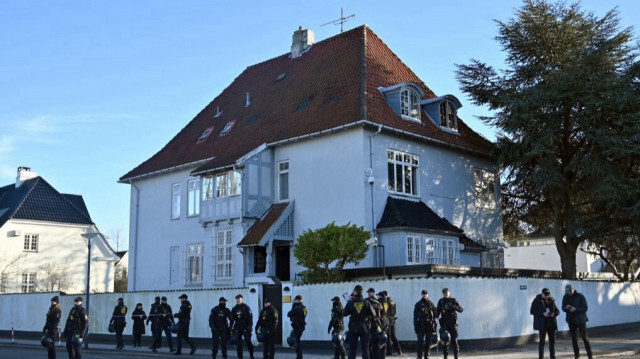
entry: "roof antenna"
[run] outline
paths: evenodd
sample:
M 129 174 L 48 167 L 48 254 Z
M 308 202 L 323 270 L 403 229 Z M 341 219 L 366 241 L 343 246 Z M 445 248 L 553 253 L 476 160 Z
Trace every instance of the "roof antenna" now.
M 355 14 L 352 14 L 345 17 L 343 14 L 343 8 L 341 8 L 341 15 L 340 19 L 336 20 L 320 25 L 321 26 L 330 25 L 328 24 L 333 24 L 335 25 L 340 24 L 341 28 L 341 34 L 343 31 L 343 24 L 347 22 L 351 18 L 355 18 Z

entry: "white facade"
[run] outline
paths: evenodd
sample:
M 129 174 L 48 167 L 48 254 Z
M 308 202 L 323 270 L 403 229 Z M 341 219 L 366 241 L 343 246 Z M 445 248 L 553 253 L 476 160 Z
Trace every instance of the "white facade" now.
M 553 238 L 543 238 L 521 241 L 519 241 L 517 246 L 508 247 L 504 249 L 504 256 L 505 268 L 522 269 L 530 269 L 556 271 L 561 271 L 561 260 Z M 585 243 L 581 243 L 576 253 L 576 268 L 578 273 L 595 273 L 602 272 L 606 265 L 601 259 L 593 255 L 584 253 Z

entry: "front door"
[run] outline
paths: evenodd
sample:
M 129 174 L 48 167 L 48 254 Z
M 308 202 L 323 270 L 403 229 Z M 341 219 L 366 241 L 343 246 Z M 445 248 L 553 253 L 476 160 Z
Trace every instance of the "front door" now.
M 276 258 L 275 263 L 276 268 L 275 272 L 277 277 L 282 281 L 290 281 L 290 246 L 276 246 L 275 249 Z

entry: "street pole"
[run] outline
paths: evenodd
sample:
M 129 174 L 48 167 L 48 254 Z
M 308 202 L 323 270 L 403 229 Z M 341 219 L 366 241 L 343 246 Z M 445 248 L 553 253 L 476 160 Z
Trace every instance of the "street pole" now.
M 87 332 L 84 336 L 84 342 L 83 340 L 84 349 L 88 349 L 88 328 L 90 324 L 89 320 L 90 292 L 90 269 L 91 247 L 91 238 L 87 237 L 88 256 L 87 257 L 87 267 L 86 290 L 86 304 L 87 326 Z

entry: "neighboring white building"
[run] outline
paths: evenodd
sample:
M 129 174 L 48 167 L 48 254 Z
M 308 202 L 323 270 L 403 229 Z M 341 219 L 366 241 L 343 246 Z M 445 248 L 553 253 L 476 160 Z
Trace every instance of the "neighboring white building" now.
M 60 193 L 41 177 L 26 167 L 19 167 L 16 182 L 0 188 L 0 241 L 2 248 L 0 255 L 0 293 L 58 291 L 73 293 L 86 292 L 87 256 L 87 239 L 82 235 L 89 233 L 92 242 L 90 287 L 93 292 L 113 292 L 114 266 L 117 257 L 101 235 L 95 235 L 98 231 L 89 214 L 82 196 Z
M 498 167 L 495 159 L 490 156 L 491 143 L 470 129 L 456 114 L 461 104 L 453 95 L 437 96 L 367 27 L 363 26 L 314 44 L 312 31 L 299 29 L 294 35 L 291 52 L 249 67 L 157 153 L 119 179 L 131 185 L 129 291 L 243 286 L 249 283 L 270 283 L 293 280 L 301 270 L 291 252 L 296 238 L 305 230 L 323 227 L 332 222 L 341 225 L 350 222 L 371 231 L 379 244 L 358 267 L 446 264 L 480 266 L 481 241 L 502 241 Z
M 506 247 L 504 250 L 504 260 L 505 268 L 520 269 L 530 269 L 556 271 L 561 271 L 561 260 L 553 237 L 541 237 L 517 241 L 516 246 Z M 578 248 L 576 255 L 576 264 L 577 272 L 582 273 L 596 273 L 603 272 L 607 264 L 596 256 L 584 252 L 583 249 L 587 246 L 584 241 Z

